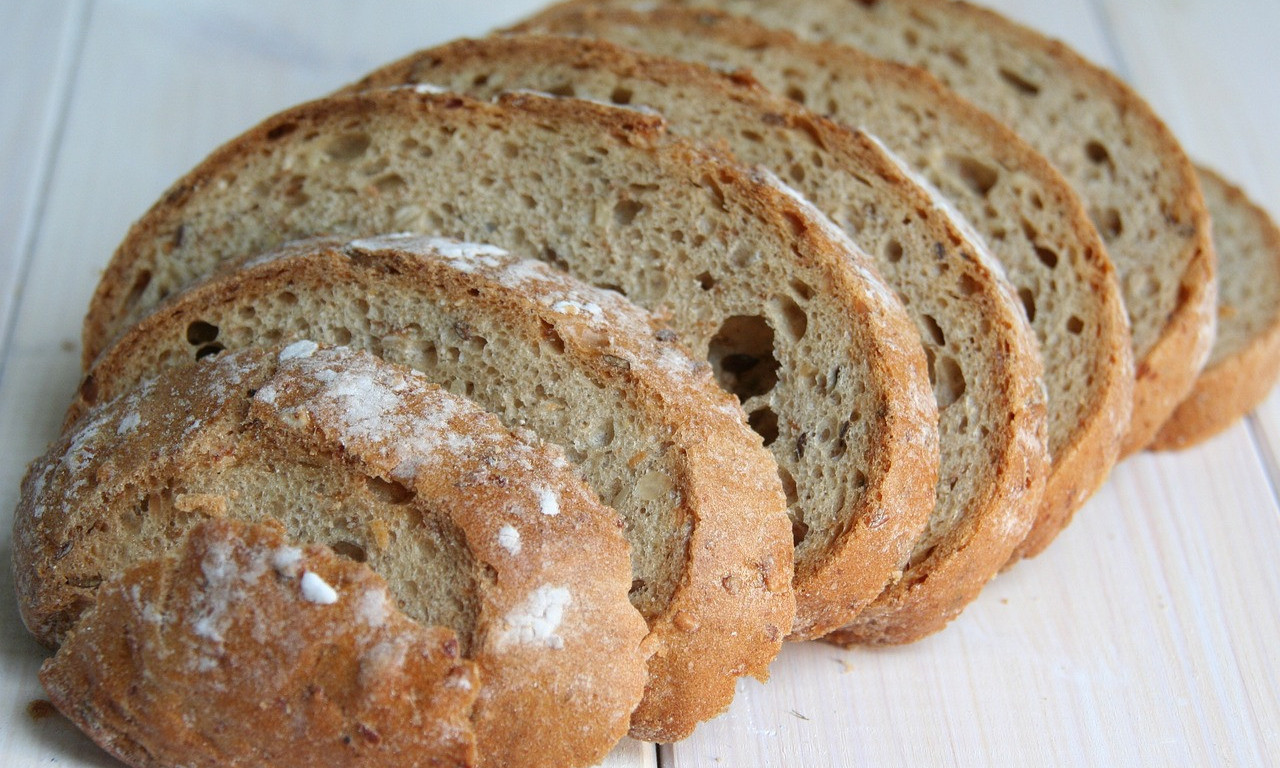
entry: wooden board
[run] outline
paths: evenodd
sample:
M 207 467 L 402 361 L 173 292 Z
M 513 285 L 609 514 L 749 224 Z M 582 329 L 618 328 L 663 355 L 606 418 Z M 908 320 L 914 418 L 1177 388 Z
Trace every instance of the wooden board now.
M 1141 455 L 1123 464 L 1048 553 L 1001 576 L 948 631 L 906 648 L 844 651 L 817 642 L 785 648 L 768 683 L 743 682 L 731 710 L 682 743 L 659 748 L 627 741 L 605 763 L 613 768 L 786 765 L 1262 765 L 1280 762 L 1280 534 L 1280 511 L 1272 478 L 1280 477 L 1280 397 L 1273 397 L 1251 420 L 1196 450 L 1173 455 Z M 0 363 L 0 561 L 11 558 L 10 521 L 24 465 L 53 438 L 79 373 L 79 323 L 98 274 L 127 227 L 171 182 L 216 145 L 279 108 L 323 94 L 386 60 L 455 36 L 480 34 L 536 8 L 537 0 L 320 2 L 62 0 L 0 7 L 0 41 L 9 55 L 0 79 Z M 1273 210 L 1280 210 L 1280 152 L 1272 136 L 1280 118 L 1280 94 L 1272 80 L 1280 55 L 1268 37 L 1280 26 L 1280 4 L 1239 0 L 997 0 L 993 5 L 1068 42 L 1129 78 L 1164 115 L 1192 153 L 1237 179 Z M 26 707 L 41 696 L 35 673 L 45 653 L 23 631 L 11 598 L 0 599 L 0 752 L 5 766 L 107 766 L 115 764 L 58 716 L 33 718 Z M 12 574 L 2 565 L 0 594 L 12 595 Z

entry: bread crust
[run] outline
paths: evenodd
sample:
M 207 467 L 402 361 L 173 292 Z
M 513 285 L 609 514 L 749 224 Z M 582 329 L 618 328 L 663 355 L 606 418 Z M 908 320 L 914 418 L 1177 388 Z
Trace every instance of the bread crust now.
M 1264 329 L 1252 337 L 1243 348 L 1221 359 L 1215 348 L 1214 358 L 1197 379 L 1190 395 L 1179 405 L 1148 447 L 1152 450 L 1180 450 L 1196 445 L 1226 429 L 1260 404 L 1271 390 L 1280 374 L 1280 307 L 1275 307 Z M 1280 229 L 1267 212 L 1251 200 L 1243 190 L 1202 165 L 1198 171 L 1206 188 L 1213 185 L 1222 204 L 1241 211 L 1255 231 L 1261 245 L 1271 256 L 1273 273 L 1257 276 L 1257 280 L 1275 282 L 1280 271 Z M 1232 268 L 1233 253 L 1220 241 L 1216 247 L 1224 274 Z M 1229 303 L 1231 298 L 1222 294 L 1221 301 Z
M 889 235 L 905 246 L 899 263 L 885 259 L 877 264 L 893 288 L 903 295 L 922 335 L 934 329 L 945 336 L 941 345 L 930 337 L 927 354 L 949 355 L 945 339 L 970 339 L 962 355 L 968 387 L 953 408 L 967 412 L 963 422 L 944 414 L 943 463 L 949 473 L 982 476 L 980 482 L 965 478 L 967 491 L 953 492 L 951 475 L 941 478 L 928 540 L 918 545 L 906 582 L 914 584 L 909 601 L 878 598 L 871 609 L 899 643 L 939 630 L 1009 558 L 1035 518 L 1047 468 L 1044 399 L 1038 348 L 1016 296 L 978 237 L 873 138 L 847 129 L 769 93 L 744 74 L 719 74 L 699 64 L 648 55 L 602 41 L 533 35 L 461 40 L 415 53 L 365 76 L 350 91 L 425 83 L 487 97 L 503 90 L 564 90 L 589 99 L 625 98 L 628 103 L 658 110 L 669 122 L 672 133 L 727 147 L 745 162 L 763 164 L 781 176 L 788 168 L 766 148 L 784 130 L 800 139 L 795 143 L 821 156 L 796 184 L 819 207 L 876 205 L 880 218 L 901 223 Z M 836 170 L 879 192 L 876 200 L 836 199 L 818 187 L 819 168 Z M 951 522 L 952 518 L 999 517 L 1003 523 Z M 678 100 L 698 105 L 692 116 Z M 965 452 L 976 438 L 982 446 L 974 453 Z M 930 274 L 927 290 L 914 283 Z M 980 410 L 967 407 L 970 400 L 981 402 Z M 873 243 L 863 241 L 864 250 L 874 253 Z M 958 462 L 974 461 L 957 473 Z M 960 543 L 951 542 L 953 527 Z
M 97 598 L 97 585 L 136 562 L 162 556 L 205 518 L 225 516 L 248 522 L 277 518 L 295 531 L 355 540 L 375 568 L 390 579 L 394 565 L 411 560 L 415 574 L 394 578 L 401 607 L 414 616 L 450 611 L 465 655 L 479 667 L 481 687 L 471 720 L 482 765 L 590 765 L 602 758 L 625 732 L 644 685 L 644 623 L 627 600 L 631 572 L 618 518 L 581 483 L 560 451 L 511 432 L 482 410 L 429 384 L 420 375 L 360 353 L 302 343 L 279 349 L 250 349 L 166 372 L 95 411 L 31 466 L 15 519 L 15 574 L 24 623 L 41 642 L 58 645 Z M 272 478 L 295 472 L 326 490 L 298 489 L 285 506 L 269 502 Z M 458 587 L 439 601 L 415 596 L 413 582 L 431 579 L 418 568 L 445 568 L 444 584 Z M 514 552 L 503 544 L 502 526 L 512 526 L 523 546 Z M 554 515 L 544 511 L 548 493 L 555 500 Z M 579 556 L 584 547 L 594 553 L 589 562 Z
M 364 565 L 342 559 L 325 546 L 291 547 L 280 528 L 213 519 L 194 528 L 176 555 L 138 563 L 102 584 L 95 604 L 76 625 L 56 655 L 43 664 L 39 677 L 55 706 L 111 755 L 137 768 L 275 766 L 475 766 L 475 733 L 470 718 L 481 683 L 476 665 L 458 657 L 459 641 L 449 628 L 418 626 L 394 608 L 383 580 Z M 305 572 L 336 588 L 337 604 L 323 605 L 308 601 L 299 586 Z M 297 560 L 277 570 L 269 562 L 280 551 L 296 555 Z M 362 614 L 361 605 L 378 606 L 378 617 Z M 219 599 L 233 592 L 237 600 L 221 605 Z
M 649 292 L 646 269 L 595 276 L 603 282 L 621 280 L 627 295 L 644 305 L 642 294 L 657 299 L 647 307 L 667 317 L 696 355 L 706 355 L 721 326 L 734 316 L 758 316 L 774 297 L 765 291 L 788 290 L 787 280 L 744 280 L 751 270 L 786 272 L 807 284 L 811 303 L 807 329 L 827 328 L 832 348 L 805 350 L 810 365 L 817 355 L 847 369 L 833 392 L 813 393 L 815 377 L 780 377 L 776 387 L 748 402 L 780 407 L 793 393 L 810 408 L 835 408 L 855 380 L 868 391 L 850 409 L 859 419 L 863 443 L 838 460 L 804 465 L 805 472 L 837 481 L 846 494 L 835 510 L 840 520 L 821 541 L 811 534 L 802 545 L 810 555 L 797 558 L 797 635 L 817 636 L 850 620 L 850 596 L 879 592 L 888 576 L 902 564 L 931 507 L 938 460 L 936 410 L 915 331 L 897 300 L 851 243 L 802 204 L 720 152 L 667 136 L 661 117 L 636 111 L 534 94 L 507 94 L 493 104 L 411 88 L 322 99 L 277 115 L 224 146 L 182 180 L 133 228 L 111 262 L 86 322 L 87 350 L 96 350 L 107 330 L 129 320 L 126 301 L 138 277 L 162 264 L 168 282 L 181 283 L 194 268 L 173 258 L 182 241 L 200 240 L 204 260 L 216 263 L 233 227 L 244 229 L 258 214 L 249 207 L 218 219 L 217 227 L 197 232 L 183 227 L 182 206 L 198 195 L 230 195 L 239 175 L 254 163 L 269 163 L 328 129 L 391 123 L 404 130 L 455 129 L 470 137 L 498 132 L 580 130 L 618 155 L 637 153 L 628 173 L 652 172 L 650 181 L 667 191 L 659 205 L 667 213 L 676 205 L 712 203 L 733 214 L 731 227 L 718 217 L 694 216 L 674 223 L 689 240 L 705 220 L 713 225 L 715 259 L 740 259 L 742 263 L 714 263 L 719 284 L 704 290 L 694 278 L 667 281 L 665 300 Z M 274 240 L 312 235 L 297 218 L 310 201 L 290 196 L 290 212 L 256 233 L 255 248 L 270 248 Z M 386 223 L 350 220 L 373 199 L 385 213 L 386 190 L 343 199 L 344 220 L 326 219 L 326 228 L 347 234 L 363 225 L 386 232 Z M 779 439 L 770 446 L 776 458 L 789 461 L 801 430 L 812 426 L 779 412 Z M 617 258 L 621 236 L 606 226 L 596 255 Z M 766 244 L 770 259 L 753 259 L 748 233 Z M 538 169 L 547 175 L 567 169 L 562 154 Z M 843 467 L 864 459 L 865 486 Z M 790 345 L 774 345 L 781 365 L 798 351 Z M 669 270 L 690 268 L 689 259 L 667 261 Z M 159 289 L 149 284 L 142 303 L 154 302 Z M 530 228 L 548 226 L 544 216 L 527 221 Z M 567 201 L 580 213 L 583 199 Z M 610 189 L 631 189 L 620 179 Z M 470 232 L 446 232 L 468 238 Z
M 764 676 L 794 618 L 792 547 L 784 497 L 773 460 L 748 427 L 736 400 L 717 386 L 707 365 L 690 359 L 671 331 L 617 293 L 593 288 L 541 263 L 462 243 L 453 249 L 475 254 L 451 258 L 448 244 L 409 235 L 360 239 L 322 238 L 292 243 L 277 251 L 242 260 L 174 296 L 133 326 L 98 358 L 66 419 L 72 425 L 95 403 L 116 397 L 158 366 L 184 364 L 198 347 L 187 340 L 187 329 L 197 322 L 223 328 L 218 337 L 230 350 L 263 341 L 255 337 L 236 343 L 236 318 L 243 307 L 267 307 L 280 294 L 327 297 L 330 315 L 317 312 L 309 321 L 308 338 L 333 342 L 342 308 L 385 295 L 403 296 L 410 304 L 450 307 L 454 324 L 496 343 L 492 330 L 535 348 L 550 337 L 558 349 L 537 386 L 549 396 L 539 402 L 532 383 L 508 382 L 525 406 L 506 415 L 537 430 L 542 423 L 530 412 L 546 407 L 575 410 L 571 392 L 562 391 L 557 367 L 567 361 L 619 408 L 632 411 L 648 426 L 649 454 L 673 454 L 667 478 L 687 529 L 664 533 L 679 543 L 669 555 L 683 563 L 675 589 L 656 610 L 643 612 L 650 626 L 645 648 L 657 655 L 650 661 L 647 700 L 635 722 L 655 722 L 648 734 L 672 738 L 722 710 L 732 698 L 736 679 L 743 674 Z M 396 327 L 385 314 L 369 322 L 390 325 L 386 336 L 373 341 L 388 361 L 411 365 L 411 351 L 438 342 L 438 331 L 424 315 L 415 326 Z M 619 456 L 616 460 L 635 467 L 629 481 L 640 486 L 646 457 Z M 440 384 L 459 389 L 461 377 L 446 366 L 431 373 Z M 548 440 L 570 441 L 571 434 L 542 434 Z M 589 421 L 585 407 L 571 421 Z M 498 411 L 499 402 L 479 401 Z M 297 340 L 287 331 L 279 341 Z M 617 446 L 595 449 L 613 453 Z M 348 342 L 362 347 L 362 337 Z

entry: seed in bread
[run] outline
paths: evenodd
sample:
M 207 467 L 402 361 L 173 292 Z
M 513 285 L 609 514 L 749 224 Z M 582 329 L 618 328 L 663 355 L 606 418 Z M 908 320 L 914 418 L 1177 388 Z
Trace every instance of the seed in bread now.
M 307 339 L 368 350 L 424 373 L 432 381 L 479 404 L 511 426 L 526 428 L 564 449 L 596 491 L 623 516 L 632 556 L 631 600 L 650 625 L 645 647 L 661 655 L 650 663 L 644 719 L 662 720 L 670 730 L 686 729 L 720 711 L 731 701 L 737 677 L 767 668 L 794 618 L 791 529 L 775 462 L 749 427 L 736 400 L 717 385 L 708 366 L 690 359 L 670 330 L 615 292 L 592 287 L 538 261 L 517 258 L 494 246 L 407 235 L 344 240 L 315 238 L 243 259 L 163 303 L 100 356 L 67 420 L 73 423 L 96 402 L 110 400 L 163 368 L 189 364 L 216 351 Z M 519 537 L 507 539 L 518 550 Z
M 249 523 L 279 522 L 295 542 L 325 544 L 370 567 L 387 582 L 401 612 L 420 625 L 449 627 L 457 634 L 461 655 L 477 664 L 481 685 L 472 719 L 479 758 L 491 765 L 590 765 L 602 758 L 627 730 L 630 713 L 641 698 L 645 679 L 644 622 L 626 598 L 632 577 L 620 519 L 590 492 L 560 450 L 512 432 L 479 408 L 430 384 L 422 375 L 362 353 L 299 342 L 280 349 L 253 349 L 225 354 L 165 372 L 92 411 L 33 465 L 26 480 L 14 528 L 16 583 L 23 620 L 38 640 L 57 646 L 97 599 L 99 585 L 136 563 L 165 556 L 202 520 L 225 517 Z M 322 585 L 312 584 L 312 594 L 329 599 Z M 511 542 L 508 526 L 518 535 L 518 552 Z

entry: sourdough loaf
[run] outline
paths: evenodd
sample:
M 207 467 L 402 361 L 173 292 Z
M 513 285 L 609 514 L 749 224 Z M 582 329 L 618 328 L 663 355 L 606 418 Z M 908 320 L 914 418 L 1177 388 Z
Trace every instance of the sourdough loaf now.
M 812 38 L 851 45 L 878 57 L 923 67 L 966 99 L 1000 119 L 1051 160 L 1081 194 L 1115 264 L 1130 321 L 1136 372 L 1133 412 L 1121 455 L 1142 449 L 1190 390 L 1208 355 L 1214 334 L 1215 266 L 1208 215 L 1194 169 L 1170 131 L 1138 94 L 1113 74 L 1089 62 L 1067 46 L 984 8 L 955 0 L 806 0 L 669 0 L 672 4 L 719 8 Z M 613 4 L 632 5 L 632 0 L 604 0 Z
M 1227 428 L 1263 401 L 1280 375 L 1280 230 L 1266 211 L 1249 199 L 1245 192 L 1213 171 L 1201 166 L 1198 170 L 1212 220 L 1214 248 L 1219 260 L 1217 334 L 1206 368 L 1197 379 L 1192 392 L 1161 428 L 1150 448 L 1160 450 L 1188 448 Z
M 475 664 L 458 658 L 459 641 L 452 629 L 419 626 L 397 610 L 384 582 L 366 566 L 343 558 L 324 545 L 292 547 L 277 528 L 213 519 L 194 528 L 176 556 L 149 559 L 102 583 L 93 606 L 79 621 L 55 656 L 42 666 L 41 681 L 56 706 L 112 755 L 137 768 L 188 766 L 195 768 L 326 768 L 475 765 L 475 739 L 470 717 L 480 684 Z
M 939 188 L 983 236 L 1014 286 L 1040 343 L 1048 398 L 1048 433 L 1052 462 L 1037 523 L 1017 553 L 1027 557 L 1041 551 L 1106 477 L 1117 456 L 1132 404 L 1133 372 L 1127 321 L 1112 264 L 1078 197 L 1048 161 L 1004 125 L 951 92 L 921 70 L 873 58 L 845 46 L 802 41 L 787 32 L 767 29 L 745 19 L 714 12 L 666 7 L 652 12 L 572 8 L 558 13 L 554 11 L 528 25 L 561 33 L 599 37 L 648 51 L 700 61 L 758 78 L 766 87 L 846 123 L 867 128 Z
M 23 620 L 40 641 L 57 646 L 96 602 L 99 585 L 132 565 L 167 555 L 200 521 L 223 517 L 250 523 L 277 520 L 297 542 L 323 544 L 369 566 L 387 581 L 400 610 L 420 625 L 443 625 L 456 632 L 462 656 L 477 664 L 480 686 L 471 720 L 482 765 L 590 765 L 602 758 L 627 730 L 630 713 L 641 698 L 645 678 L 644 623 L 627 599 L 631 576 L 620 519 L 590 492 L 560 451 L 504 428 L 496 418 L 428 383 L 423 375 L 360 353 L 299 342 L 277 350 L 243 350 L 167 371 L 92 411 L 30 467 L 14 528 L 16 584 Z M 216 611 L 193 628 L 213 666 L 238 665 Z M 361 606 L 374 619 L 386 606 Z
M 1046 465 L 1044 398 L 1036 343 L 1013 291 L 968 225 L 950 214 L 946 205 L 895 162 L 873 138 L 846 129 L 771 94 L 747 78 L 718 74 L 700 65 L 643 54 L 600 41 L 540 36 L 515 36 L 459 41 L 416 53 L 366 76 L 354 89 L 428 83 L 486 98 L 505 91 L 529 89 L 650 108 L 662 113 L 673 133 L 726 146 L 742 161 L 763 166 L 780 175 L 840 225 L 867 252 L 880 255 L 876 266 L 902 298 L 923 340 L 939 409 L 941 462 L 936 500 L 927 530 L 916 542 L 907 572 L 873 610 L 882 640 L 906 641 L 943 627 L 1008 559 L 1036 516 Z
M 752 174 L 722 155 L 668 136 L 662 118 L 632 110 L 529 94 L 511 94 L 491 104 L 420 87 L 322 99 L 278 114 L 226 145 L 186 176 L 132 228 L 104 275 L 86 323 L 86 351 L 100 349 L 107 333 L 136 318 L 159 298 L 232 257 L 273 247 L 284 240 L 324 233 L 364 235 L 406 229 L 478 240 L 557 264 L 585 281 L 613 287 L 669 320 L 695 355 L 708 357 L 720 381 L 739 397 L 776 458 L 797 530 L 806 532 L 796 549 L 797 619 L 793 631 L 805 637 L 820 634 L 852 619 L 851 595 L 900 568 L 929 515 L 937 469 L 936 411 L 916 333 L 900 304 L 851 243 L 825 219 L 760 174 Z
M 649 623 L 650 683 L 636 723 L 661 722 L 664 733 L 684 732 L 728 705 L 738 676 L 767 668 L 794 618 L 791 531 L 775 464 L 732 396 L 719 389 L 707 365 L 689 359 L 670 331 L 616 292 L 597 289 L 537 261 L 519 259 L 493 246 L 406 235 L 346 240 L 320 239 L 299 242 L 236 263 L 167 300 L 106 350 L 86 377 L 68 421 L 73 422 L 95 403 L 112 399 L 156 372 L 223 350 L 308 339 L 366 350 L 424 373 L 430 380 L 474 401 L 510 426 L 524 427 L 562 447 L 600 496 L 621 514 L 632 547 L 631 601 Z

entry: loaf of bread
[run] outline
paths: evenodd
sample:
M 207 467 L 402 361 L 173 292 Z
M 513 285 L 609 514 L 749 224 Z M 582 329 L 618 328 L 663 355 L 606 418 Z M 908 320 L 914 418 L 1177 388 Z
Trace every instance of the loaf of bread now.
M 760 165 L 783 177 L 834 220 L 867 252 L 878 255 L 877 267 L 908 308 L 924 344 L 940 416 L 941 469 L 928 529 L 915 543 L 909 568 L 872 612 L 879 640 L 907 641 L 939 629 L 975 596 L 1024 538 L 1036 515 L 1047 464 L 1043 386 L 1038 351 L 1019 302 L 979 238 L 930 189 L 918 182 L 874 139 L 825 120 L 739 76 L 722 75 L 696 64 L 643 54 L 600 41 L 540 36 L 515 36 L 459 41 L 419 52 L 368 75 L 354 89 L 427 83 L 484 97 L 527 88 L 585 98 L 617 101 L 661 112 L 673 133 L 728 147 L 741 161 Z M 860 601 L 865 604 L 877 596 L 880 585 L 871 583 Z
M 470 720 L 481 765 L 590 765 L 602 758 L 624 733 L 645 683 L 644 621 L 626 599 L 632 576 L 620 519 L 591 493 L 561 451 L 503 427 L 494 416 L 428 383 L 425 376 L 367 355 L 302 341 L 277 349 L 245 349 L 167 371 L 92 411 L 31 466 L 15 518 L 15 576 L 21 612 L 29 631 L 50 646 L 67 642 L 79 619 L 97 603 L 100 585 L 134 565 L 170 555 L 199 523 L 211 518 L 280 523 L 294 542 L 323 544 L 369 566 L 386 581 L 400 611 L 420 625 L 450 627 L 457 635 L 460 655 L 476 664 L 480 686 Z M 207 666 L 213 686 L 224 669 L 244 663 L 229 632 L 242 620 L 221 610 L 227 595 L 243 589 L 229 574 L 201 569 L 209 610 L 199 609 L 194 626 L 154 648 L 195 637 L 198 673 Z M 298 583 L 313 602 L 331 602 L 345 586 L 321 574 L 310 586 Z M 375 621 L 391 607 L 372 598 L 355 608 Z M 297 681 L 325 697 L 330 689 L 321 681 Z M 160 614 L 161 631 L 182 617 Z M 251 631 L 246 643 L 271 643 Z
M 1039 341 L 1044 366 L 1051 465 L 1037 521 L 1018 549 L 1019 557 L 1039 553 L 1105 479 L 1117 457 L 1132 405 L 1133 369 L 1127 318 L 1112 264 L 1077 195 L 1052 165 L 1006 126 L 954 94 L 922 70 L 873 58 L 843 45 L 798 40 L 794 35 L 721 13 L 665 6 L 659 10 L 641 12 L 572 6 L 550 12 L 521 27 L 602 38 L 644 50 L 699 61 L 756 78 L 766 87 L 845 123 L 866 128 L 933 183 L 985 239 L 1015 289 Z
M 922 67 L 965 98 L 1003 121 L 1054 163 L 1082 196 L 1117 269 L 1130 322 L 1136 371 L 1133 412 L 1121 455 L 1143 449 L 1189 391 L 1207 358 L 1214 337 L 1215 265 L 1208 214 L 1194 168 L 1169 129 L 1130 86 L 1062 44 L 988 9 L 956 0 L 805 0 L 665 0 L 671 4 L 723 9 L 813 39 L 848 44 L 878 57 Z M 634 0 L 584 0 L 590 4 L 635 5 Z
M 1195 445 L 1229 427 L 1263 401 L 1280 375 L 1280 229 L 1265 210 L 1249 199 L 1245 192 L 1213 171 L 1201 166 L 1198 170 L 1212 220 L 1214 248 L 1219 260 L 1219 281 L 1217 335 L 1206 368 L 1197 379 L 1194 388 L 1160 430 L 1150 447 L 1156 450 L 1181 449 Z
M 459 658 L 460 641 L 450 628 L 418 626 L 399 611 L 384 582 L 366 566 L 341 557 L 325 545 L 291 546 L 278 528 L 214 519 L 196 526 L 173 556 L 148 559 L 103 582 L 94 603 L 41 671 L 40 679 L 56 707 L 114 756 L 135 767 L 190 766 L 194 768 L 339 768 L 425 765 L 470 766 L 475 764 L 475 737 L 470 718 L 481 683 L 475 664 Z
M 510 427 L 523 427 L 564 449 L 596 491 L 621 514 L 632 549 L 631 601 L 650 625 L 645 647 L 652 653 L 646 697 L 634 718 L 638 730 L 683 733 L 723 710 L 732 699 L 737 677 L 766 671 L 794 618 L 791 529 L 775 464 L 732 396 L 720 389 L 706 364 L 689 359 L 670 331 L 616 292 L 594 288 L 540 262 L 520 259 L 492 246 L 401 234 L 357 240 L 314 239 L 241 260 L 169 299 L 105 351 L 88 374 L 68 421 L 75 422 L 92 404 L 115 398 L 163 368 L 184 365 L 215 352 L 307 339 L 370 351 L 424 373 L 427 378 L 499 416 Z
M 796 532 L 797 636 L 816 636 L 848 622 L 857 611 L 848 596 L 863 594 L 867 580 L 883 585 L 903 564 L 931 509 L 938 462 L 936 411 L 918 335 L 899 302 L 852 243 L 826 219 L 763 174 L 751 173 L 724 156 L 668 135 L 661 117 L 632 110 L 531 94 L 510 94 L 491 104 L 424 88 L 403 88 L 325 99 L 280 113 L 224 146 L 184 178 L 132 228 L 104 275 L 86 323 L 86 350 L 93 355 L 108 337 L 166 295 L 231 258 L 274 247 L 284 240 L 326 233 L 361 235 L 406 229 L 476 240 L 556 264 L 585 281 L 614 288 L 668 320 L 695 355 L 709 359 L 720 383 L 737 395 L 777 461 Z

